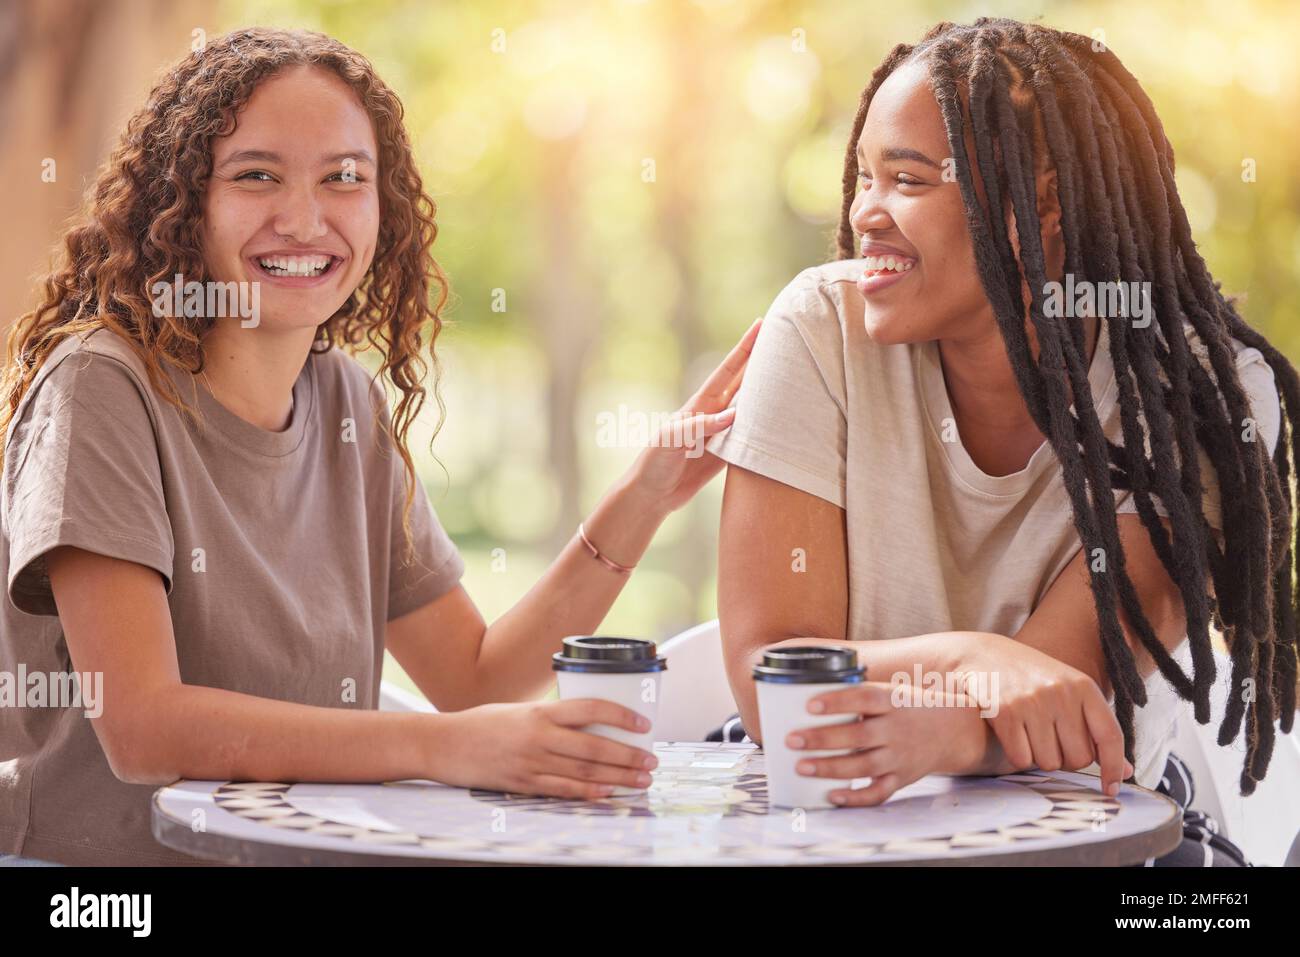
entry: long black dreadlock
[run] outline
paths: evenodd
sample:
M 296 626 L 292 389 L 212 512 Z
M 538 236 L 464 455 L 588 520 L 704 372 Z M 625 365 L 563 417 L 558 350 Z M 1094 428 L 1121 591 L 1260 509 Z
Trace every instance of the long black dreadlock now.
M 1150 100 L 1114 54 L 1091 38 L 1000 18 L 980 18 L 970 25 L 938 24 L 916 45 L 898 44 L 875 71 L 860 101 L 845 159 L 842 209 L 837 238 L 839 259 L 857 256 L 850 216 L 858 175 L 856 148 L 871 100 L 882 82 L 904 62 L 924 59 L 944 121 L 981 278 L 1029 412 L 1059 459 L 1076 529 L 1087 555 L 1100 547 L 1106 563 L 1088 563 L 1105 659 L 1129 762 L 1134 762 L 1133 706 L 1146 705 L 1146 691 L 1117 615 L 1121 606 L 1140 642 L 1201 724 L 1208 723 L 1215 668 L 1209 624 L 1221 631 L 1232 656 L 1232 688 L 1217 742 L 1227 746 L 1247 725 L 1247 753 L 1240 781 L 1241 794 L 1250 795 L 1269 767 L 1277 718 L 1283 733 L 1291 732 L 1296 709 L 1297 653 L 1293 461 L 1300 461 L 1300 379 L 1290 361 L 1241 318 L 1197 252 L 1174 179 L 1174 153 Z M 1057 171 L 1066 274 L 1091 282 L 1150 282 L 1156 323 L 1132 329 L 1126 316 L 1105 316 L 1119 395 L 1123 446 L 1106 438 L 1092 401 L 1082 323 L 1044 315 L 1048 278 L 1036 204 L 1036 172 L 1048 165 Z M 1112 490 L 1131 489 L 1143 525 L 1184 601 L 1193 673 L 1189 679 L 1156 637 L 1125 568 Z M 1230 337 L 1259 350 L 1274 372 L 1283 413 L 1273 459 L 1252 430 L 1236 431 L 1252 414 L 1236 369 Z M 1221 551 L 1203 513 L 1198 443 L 1215 469 L 1220 491 L 1224 545 Z M 1041 352 L 1035 363 L 1024 324 L 1026 280 L 1030 294 L 1029 313 Z M 1192 351 L 1184 323 L 1190 324 L 1208 357 L 1208 369 Z M 1005 214 L 1007 202 L 1014 211 L 1020 255 L 1011 246 Z M 1172 539 L 1151 502 L 1154 493 L 1169 513 Z M 986 192 L 987 207 L 976 193 L 974 167 Z M 966 134 L 973 134 L 975 157 L 967 156 Z

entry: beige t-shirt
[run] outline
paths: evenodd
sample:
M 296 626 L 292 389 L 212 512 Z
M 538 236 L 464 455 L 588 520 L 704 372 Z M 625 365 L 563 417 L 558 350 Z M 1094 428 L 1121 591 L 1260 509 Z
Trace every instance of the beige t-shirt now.
M 824 499 L 846 510 L 849 594 L 849 640 L 886 639 L 949 630 L 976 630 L 1014 636 L 1081 546 L 1056 455 L 1045 441 L 1022 470 L 1005 476 L 988 476 L 973 462 L 957 436 L 936 342 L 880 346 L 866 336 L 862 297 L 853 284 L 863 268 L 862 260 L 845 260 L 806 269 L 778 297 L 765 318 L 737 399 L 736 423 L 707 447 L 724 460 Z M 1149 702 L 1135 713 L 1136 778 L 1141 785 L 1154 787 L 1161 777 L 1176 718 L 1185 704 L 1157 671 L 1147 681 Z M 1271 370 L 1258 350 L 1234 342 L 1237 366 L 1262 435 L 1275 448 L 1281 410 Z M 1114 373 L 1104 324 L 1088 373 L 1098 415 L 1109 438 L 1122 444 Z M 1201 452 L 1207 521 L 1221 528 L 1214 470 Z M 1114 495 L 1119 512 L 1137 512 L 1131 491 L 1118 490 Z M 1191 671 L 1186 640 L 1174 655 L 1186 673 Z
M 386 622 L 418 608 L 455 587 L 464 562 L 438 522 L 422 487 L 417 487 L 411 515 L 416 562 L 402 566 L 404 481 L 401 459 L 375 424 L 373 410 L 389 415 L 382 389 L 358 361 L 336 350 L 310 356 L 294 386 L 291 424 L 282 432 L 265 431 L 231 413 L 200 385 L 196 395 L 205 425 L 197 430 L 152 388 L 143 365 L 127 343 L 109 329 L 63 341 L 44 364 L 8 429 L 0 502 L 0 567 L 8 590 L 0 606 L 0 671 L 50 674 L 73 669 L 41 556 L 58 545 L 69 545 L 154 568 L 165 581 L 183 682 L 318 706 L 372 710 L 378 706 Z M 72 864 L 196 863 L 156 842 L 150 828 L 151 786 L 125 784 L 113 776 L 84 708 L 39 706 L 39 698 L 25 698 L 20 707 L 0 707 L 0 851 Z M 187 403 L 194 401 L 193 376 L 171 371 Z

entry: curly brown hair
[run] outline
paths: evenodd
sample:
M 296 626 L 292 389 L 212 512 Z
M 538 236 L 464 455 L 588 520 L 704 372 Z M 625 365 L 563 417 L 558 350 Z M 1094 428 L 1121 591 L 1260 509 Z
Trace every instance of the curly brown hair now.
M 308 65 L 330 70 L 351 87 L 372 120 L 378 145 L 380 220 L 373 264 L 343 306 L 319 326 L 312 353 L 323 353 L 339 344 L 355 354 L 363 340 L 384 356 L 375 380 L 386 375 L 401 395 L 385 431 L 403 460 L 407 485 L 403 516 L 407 560 L 413 555 L 409 517 L 417 479 L 405 436 L 426 400 L 423 378 L 433 368 L 432 390 L 440 421 L 446 412 L 438 388 L 438 363 L 434 349 L 449 291 L 447 279 L 429 251 L 437 235 L 435 203 L 424 191 L 403 123 L 403 105 L 365 57 L 326 35 L 311 31 L 246 28 L 218 37 L 171 68 L 153 88 L 144 106 L 129 119 L 120 140 L 88 192 L 82 213 L 62 238 L 62 254 L 44 281 L 39 305 L 16 321 L 8 336 L 6 360 L 0 384 L 0 433 L 4 433 L 46 357 L 67 337 L 107 326 L 128 342 L 140 356 L 159 395 L 193 420 L 199 417 L 163 372 L 163 362 L 195 374 L 203 369 L 202 335 L 215 323 L 215 317 L 155 316 L 148 290 L 178 273 L 207 280 L 200 238 L 202 199 L 212 170 L 213 140 L 234 131 L 237 114 L 261 82 L 293 66 Z M 432 325 L 426 356 L 423 338 L 426 320 Z M 438 291 L 431 301 L 430 280 Z

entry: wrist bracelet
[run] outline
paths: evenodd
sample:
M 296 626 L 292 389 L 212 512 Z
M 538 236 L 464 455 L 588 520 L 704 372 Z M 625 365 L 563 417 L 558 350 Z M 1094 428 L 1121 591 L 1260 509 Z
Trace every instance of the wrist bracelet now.
M 635 566 L 626 566 L 615 562 L 603 555 L 587 537 L 584 528 L 584 523 L 580 522 L 578 529 L 578 534 L 582 542 L 594 558 L 611 570 L 623 574 L 628 574 L 634 570 Z

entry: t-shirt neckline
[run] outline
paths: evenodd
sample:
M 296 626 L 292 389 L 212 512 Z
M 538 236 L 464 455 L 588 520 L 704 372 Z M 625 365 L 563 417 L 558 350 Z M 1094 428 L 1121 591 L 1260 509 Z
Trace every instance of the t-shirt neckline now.
M 937 339 L 920 344 L 915 353 L 916 374 L 933 439 L 937 442 L 951 468 L 961 480 L 978 491 L 992 495 L 1016 495 L 1024 492 L 1055 458 L 1050 442 L 1044 440 L 1021 470 L 1002 476 L 994 476 L 983 472 L 970 456 L 959 436 L 957 441 L 943 441 L 941 432 L 944 420 L 953 416 L 943 372 Z M 1115 398 L 1114 372 L 1109 349 L 1109 331 L 1105 319 L 1100 322 L 1099 336 L 1089 368 L 1088 377 L 1094 405 L 1100 421 L 1105 422 Z M 1075 411 L 1073 403 L 1069 410 Z
M 257 455 L 274 458 L 290 455 L 300 447 L 314 409 L 316 394 L 316 381 L 314 365 L 309 354 L 293 386 L 293 407 L 289 426 L 283 431 L 276 432 L 264 429 L 245 420 L 228 409 L 213 396 L 200 376 L 193 376 L 200 408 L 204 421 L 216 427 L 230 443 L 241 449 Z

